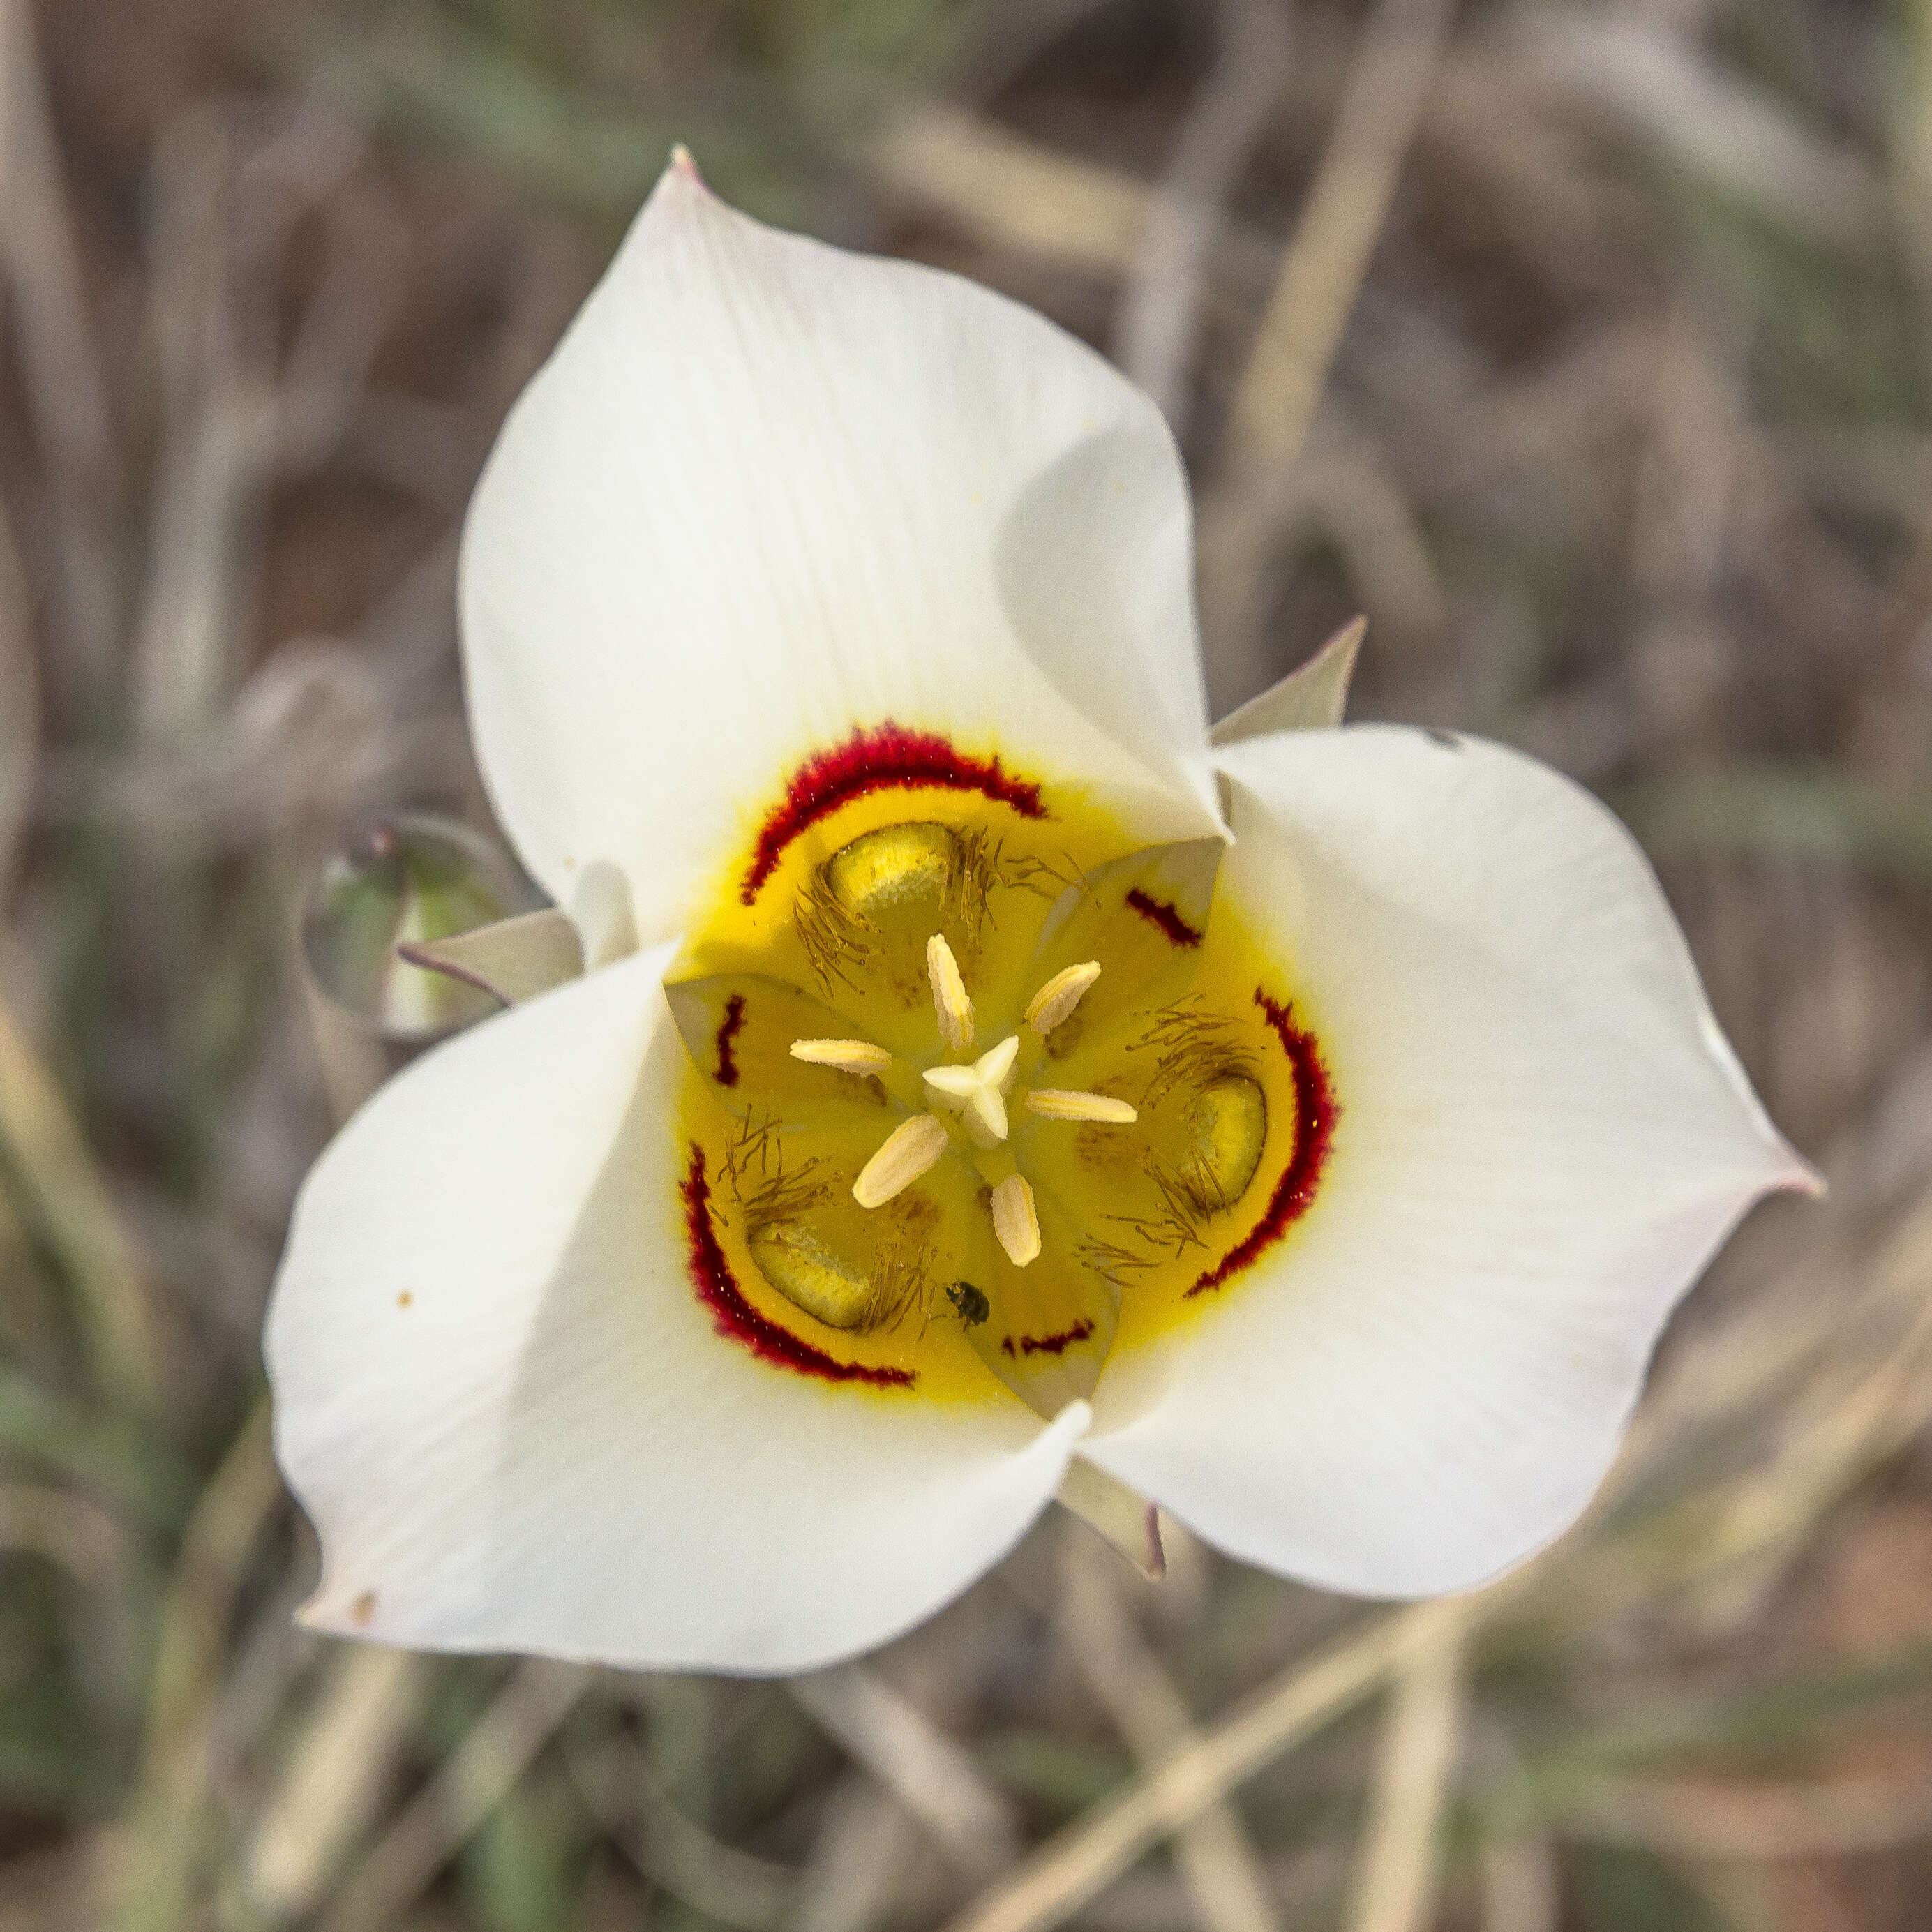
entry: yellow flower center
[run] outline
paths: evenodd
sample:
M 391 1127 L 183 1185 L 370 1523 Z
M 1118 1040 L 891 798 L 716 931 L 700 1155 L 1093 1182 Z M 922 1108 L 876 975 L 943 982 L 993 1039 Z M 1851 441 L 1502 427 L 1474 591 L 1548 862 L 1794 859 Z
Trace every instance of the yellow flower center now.
M 690 944 L 667 989 L 692 1066 L 682 1124 L 689 1154 L 682 1203 L 693 1282 L 722 1330 L 778 1367 L 874 1389 L 965 1397 L 990 1392 L 986 1372 L 1045 1414 L 1090 1390 L 1109 1352 L 1147 1339 L 1206 1304 L 1285 1234 L 1313 1201 L 1335 1112 L 1326 1067 L 1284 984 L 1288 962 L 1266 959 L 1217 894 L 1221 841 L 1133 848 L 1102 815 L 928 740 L 885 730 L 805 768 Z M 829 764 L 840 782 L 812 786 Z

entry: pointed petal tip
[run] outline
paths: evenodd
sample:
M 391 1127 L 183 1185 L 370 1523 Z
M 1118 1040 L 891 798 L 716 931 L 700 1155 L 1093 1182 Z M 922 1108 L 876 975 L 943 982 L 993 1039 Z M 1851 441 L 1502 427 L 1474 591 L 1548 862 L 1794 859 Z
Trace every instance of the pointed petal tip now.
M 706 209 L 722 207 L 688 146 L 681 142 L 674 145 L 645 206 L 661 216 L 668 211 L 694 214 Z
M 1338 728 L 1342 722 L 1355 664 L 1369 625 L 1366 615 L 1358 615 L 1333 633 L 1309 658 L 1268 689 L 1246 702 L 1211 727 L 1210 742 L 1216 748 L 1272 731 Z
M 1819 1168 L 1787 1146 L 1785 1150 L 1788 1160 L 1775 1184 L 1780 1191 L 1796 1192 L 1812 1198 L 1822 1198 L 1829 1192 L 1829 1182 Z

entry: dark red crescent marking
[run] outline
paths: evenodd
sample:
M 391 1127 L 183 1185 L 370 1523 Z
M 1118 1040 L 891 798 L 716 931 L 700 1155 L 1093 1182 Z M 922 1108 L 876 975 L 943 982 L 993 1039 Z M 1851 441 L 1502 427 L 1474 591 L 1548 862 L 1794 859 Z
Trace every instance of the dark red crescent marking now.
M 1094 1332 L 1092 1320 L 1084 1317 L 1069 1329 L 1049 1336 L 1022 1338 L 1018 1345 L 1018 1354 L 1030 1357 L 1036 1354 L 1060 1355 L 1070 1346 L 1087 1340 Z M 1012 1358 L 1016 1354 L 1014 1340 L 1010 1336 L 1001 1342 L 1001 1351 Z
M 710 1210 L 710 1195 L 702 1149 L 693 1143 L 688 1171 L 680 1189 L 686 1209 L 690 1276 L 701 1300 L 711 1312 L 718 1333 L 740 1342 L 764 1360 L 835 1383 L 860 1382 L 877 1387 L 909 1388 L 916 1378 L 911 1370 L 839 1361 L 770 1319 L 745 1299 L 718 1240 Z
M 1159 929 L 1174 946 L 1187 949 L 1200 946 L 1203 936 L 1202 932 L 1185 921 L 1172 904 L 1158 901 L 1137 886 L 1126 893 L 1124 904 Z
M 940 734 L 910 732 L 888 720 L 871 730 L 860 728 L 844 744 L 810 757 L 790 780 L 784 801 L 768 816 L 759 832 L 753 860 L 741 885 L 740 902 L 749 906 L 778 865 L 786 847 L 814 822 L 850 802 L 888 787 L 936 787 L 957 791 L 975 791 L 1034 820 L 1048 816 L 1038 784 L 1007 774 L 997 757 L 984 760 L 962 754 Z
M 1296 1112 L 1296 1138 L 1293 1156 L 1278 1180 L 1264 1216 L 1247 1236 L 1187 1290 L 1185 1299 L 1219 1288 L 1232 1276 L 1250 1264 L 1306 1211 L 1315 1196 L 1330 1147 L 1339 1111 L 1314 1036 L 1293 1024 L 1291 1005 L 1275 1002 L 1258 988 L 1253 995 L 1286 1053 L 1292 1072 Z
M 740 1073 L 733 1052 L 734 1044 L 745 1022 L 746 1001 L 743 995 L 735 993 L 729 996 L 715 1040 L 717 1061 L 715 1077 L 719 1084 L 729 1088 L 736 1084 Z

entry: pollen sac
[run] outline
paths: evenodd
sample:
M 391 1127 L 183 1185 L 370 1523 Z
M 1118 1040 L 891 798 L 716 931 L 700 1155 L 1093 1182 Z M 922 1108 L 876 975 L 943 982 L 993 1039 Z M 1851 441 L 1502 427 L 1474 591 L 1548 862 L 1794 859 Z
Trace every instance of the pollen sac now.
M 1191 1199 L 1204 1212 L 1216 1213 L 1239 1201 L 1252 1184 L 1265 1144 L 1268 1122 L 1267 1101 L 1258 1083 L 1245 1075 L 1232 1072 L 1212 1081 L 1199 1092 L 1184 1119 L 1190 1153 L 1182 1170 L 1182 1184 Z
M 800 1222 L 782 1220 L 754 1230 L 748 1242 L 752 1258 L 768 1283 L 794 1305 L 829 1326 L 844 1330 L 868 1326 L 878 1299 L 868 1274 L 832 1251 L 831 1247 Z

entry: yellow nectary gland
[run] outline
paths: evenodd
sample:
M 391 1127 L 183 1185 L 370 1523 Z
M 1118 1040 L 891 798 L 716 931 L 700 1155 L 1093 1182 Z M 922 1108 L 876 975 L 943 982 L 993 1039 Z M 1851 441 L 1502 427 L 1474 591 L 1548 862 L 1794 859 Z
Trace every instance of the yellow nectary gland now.
M 872 922 L 912 903 L 943 901 L 958 868 L 959 841 L 950 827 L 932 823 L 909 823 L 885 826 L 862 836 L 839 850 L 826 864 L 825 878 L 835 899 L 847 912 Z
M 770 1285 L 794 1304 L 831 1327 L 846 1330 L 866 1327 L 878 1300 L 870 1276 L 836 1255 L 808 1229 L 795 1222 L 779 1222 L 754 1230 L 748 1241 L 752 1258 Z
M 1244 1075 L 1228 1074 L 1211 1082 L 1200 1091 L 1185 1118 L 1190 1153 L 1181 1178 L 1188 1195 L 1204 1212 L 1219 1212 L 1240 1199 L 1252 1184 L 1266 1142 L 1268 1118 L 1266 1100 L 1259 1084 Z

